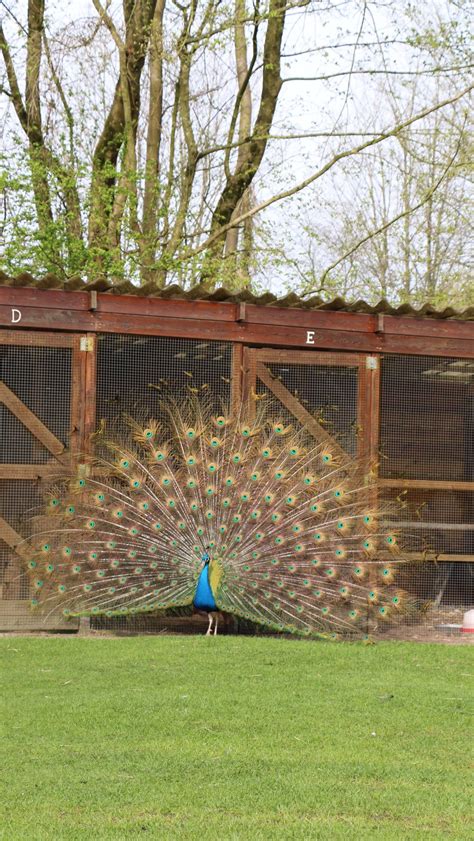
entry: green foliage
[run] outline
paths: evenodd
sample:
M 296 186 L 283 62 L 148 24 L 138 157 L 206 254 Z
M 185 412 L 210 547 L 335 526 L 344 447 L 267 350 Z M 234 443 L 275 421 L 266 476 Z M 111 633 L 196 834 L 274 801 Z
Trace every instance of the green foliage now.
M 84 272 L 90 258 L 84 241 L 79 232 L 75 235 L 71 230 L 71 221 L 62 197 L 62 190 L 78 186 L 78 177 L 71 171 L 60 187 L 55 177 L 39 159 L 29 155 L 20 147 L 12 154 L 0 154 L 0 187 L 5 209 L 5 218 L 2 233 L 2 247 L 0 253 L 0 270 L 13 275 L 26 271 L 37 277 L 47 272 L 51 272 L 62 278 L 71 277 Z M 55 213 L 51 215 L 48 210 L 49 203 L 42 198 L 38 191 L 35 197 L 34 185 L 42 178 L 48 185 Z
M 308 841 L 312 839 L 376 839 L 382 841 L 466 841 L 470 838 L 466 707 L 470 694 L 466 677 L 472 657 L 466 647 L 388 643 L 371 646 L 254 638 L 157 637 L 106 639 L 4 637 L 0 642 L 3 710 L 2 813 L 0 837 L 8 841 L 68 841 L 151 838 L 173 841 L 194 841 L 201 837 L 243 841 Z

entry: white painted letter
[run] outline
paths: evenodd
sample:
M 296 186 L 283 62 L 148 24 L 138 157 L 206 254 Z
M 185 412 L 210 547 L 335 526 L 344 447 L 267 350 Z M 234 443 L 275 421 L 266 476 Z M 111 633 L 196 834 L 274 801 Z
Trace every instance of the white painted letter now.
M 13 308 L 12 307 L 11 314 L 11 323 L 17 323 L 21 321 L 22 315 L 21 311 L 17 309 Z
M 315 343 L 314 340 L 315 332 L 313 331 L 307 331 L 306 345 L 307 344 L 315 345 L 313 344 Z

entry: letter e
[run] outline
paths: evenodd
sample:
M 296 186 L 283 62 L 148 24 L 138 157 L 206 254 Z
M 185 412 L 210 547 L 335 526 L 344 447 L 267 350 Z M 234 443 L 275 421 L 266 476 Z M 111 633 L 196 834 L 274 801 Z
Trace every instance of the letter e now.
M 315 342 L 314 341 L 315 332 L 313 331 L 307 331 L 306 338 L 306 344 L 309 344 L 314 345 Z

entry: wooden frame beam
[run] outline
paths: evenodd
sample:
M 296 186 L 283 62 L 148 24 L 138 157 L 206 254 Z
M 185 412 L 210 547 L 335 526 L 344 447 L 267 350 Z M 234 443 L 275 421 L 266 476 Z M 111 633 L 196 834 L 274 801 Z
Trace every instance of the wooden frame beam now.
M 360 357 L 358 385 L 358 455 L 363 461 L 366 475 L 372 472 L 372 477 L 378 473 L 380 426 L 380 360 L 379 356 L 369 357 L 365 355 Z M 374 487 L 372 491 L 373 498 L 372 505 L 376 505 L 377 493 Z M 369 359 L 372 360 L 371 365 L 367 364 Z
M 53 464 L 12 464 L 0 463 L 0 480 L 41 480 L 45 479 L 50 481 L 60 477 L 70 474 L 70 469 L 67 465 Z
M 36 347 L 58 347 L 71 348 L 78 347 L 80 337 L 70 334 L 52 333 L 46 334 L 42 332 L 26 331 L 22 329 L 8 329 L 6 330 L 0 329 L 0 345 L 6 345 Z
M 0 538 L 21 557 L 25 557 L 28 553 L 19 545 L 24 542 L 24 538 L 2 517 L 0 515 Z
M 451 523 L 435 522 L 419 520 L 415 521 L 411 520 L 396 520 L 386 522 L 386 525 L 393 529 L 402 528 L 407 528 L 419 530 L 426 529 L 439 529 L 449 531 L 459 531 L 461 532 L 474 531 L 474 524 L 466 523 Z
M 413 489 L 440 490 L 474 492 L 474 481 L 468 481 L 434 480 L 387 478 L 378 478 L 378 484 L 380 488 L 399 488 L 408 490 Z
M 359 364 L 359 357 L 353 353 L 343 353 L 318 351 L 316 356 L 316 352 L 308 349 L 296 350 L 291 350 L 291 360 L 289 358 L 289 351 L 285 349 L 271 348 L 260 348 L 256 351 L 259 362 L 263 362 L 288 364 L 291 361 L 291 364 L 306 365 L 314 366 L 321 365 L 339 367 L 351 367 L 356 368 Z
M 82 354 L 82 381 L 83 385 L 82 400 L 82 434 L 80 437 L 80 449 L 85 455 L 91 452 L 91 437 L 96 430 L 96 425 L 97 421 L 96 417 L 97 363 L 97 347 L 98 343 L 96 335 L 88 334 L 87 338 L 91 343 L 91 349 Z
M 97 309 L 90 310 L 90 293 L 42 290 L 24 287 L 0 287 L 0 323 L 11 331 L 13 307 L 21 311 L 21 320 L 18 324 L 20 329 L 124 333 L 140 335 L 157 335 L 234 341 L 248 344 L 299 348 L 308 351 L 329 348 L 339 351 L 459 356 L 474 359 L 474 328 L 472 322 L 384 315 L 384 330 L 380 333 L 378 314 L 353 313 L 324 310 L 310 310 L 246 304 L 244 311 L 239 304 L 228 302 L 176 300 L 127 295 L 97 294 Z
M 429 554 L 421 552 L 403 552 L 403 556 L 402 560 L 408 563 L 416 563 L 421 561 L 427 563 L 433 563 L 433 564 L 446 562 L 451 563 L 451 562 L 472 563 L 474 562 L 474 555 L 464 555 L 452 553 L 429 553 Z M 387 553 L 381 553 L 381 556 L 389 560 L 392 556 Z

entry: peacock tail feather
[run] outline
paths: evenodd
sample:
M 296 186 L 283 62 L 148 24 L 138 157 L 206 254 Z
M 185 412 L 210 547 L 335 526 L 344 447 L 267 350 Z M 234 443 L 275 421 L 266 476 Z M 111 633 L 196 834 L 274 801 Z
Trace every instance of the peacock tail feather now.
M 256 417 L 219 415 L 192 401 L 185 404 L 167 404 L 164 421 L 151 420 L 143 424 L 128 418 L 126 436 L 108 439 L 103 432 L 96 437 L 96 455 L 89 465 L 89 475 L 72 476 L 68 486 L 49 492 L 46 513 L 36 520 L 28 565 L 34 590 L 33 605 L 52 611 L 60 606 L 65 615 L 123 615 L 193 604 L 204 556 L 209 553 L 209 582 L 217 608 L 274 629 L 310 633 L 316 631 L 349 631 L 366 626 L 368 614 L 383 620 L 400 612 L 405 599 L 394 583 L 400 556 L 397 534 L 384 526 L 384 516 L 371 505 L 374 490 L 364 482 L 358 463 L 344 458 L 329 445 L 317 443 L 304 429 L 296 429 L 272 415 L 267 406 L 258 407 Z

